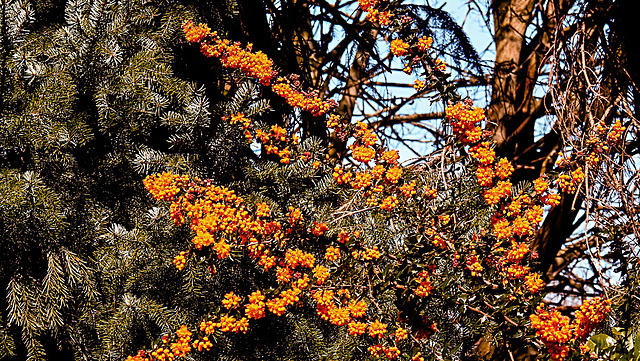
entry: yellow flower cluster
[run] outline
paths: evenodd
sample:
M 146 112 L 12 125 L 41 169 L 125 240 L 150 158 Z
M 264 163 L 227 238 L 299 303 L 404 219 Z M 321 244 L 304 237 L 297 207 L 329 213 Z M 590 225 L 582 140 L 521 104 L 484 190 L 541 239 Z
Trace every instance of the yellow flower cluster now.
M 611 299 L 604 299 L 600 297 L 596 297 L 590 299 L 583 303 L 575 314 L 574 328 L 575 336 L 582 342 L 584 342 L 591 332 L 602 324 L 611 310 Z
M 186 264 L 186 257 L 185 259 L 186 252 L 182 251 L 184 252 L 180 252 L 174 259 L 173 262 L 178 270 L 182 270 Z
M 239 302 L 241 299 L 240 297 L 234 294 L 234 292 L 230 292 L 226 294 L 225 293 L 224 299 L 222 302 L 222 304 L 225 308 L 230 309 L 234 309 L 239 307 Z
M 492 188 L 484 191 L 484 198 L 486 202 L 490 205 L 494 205 L 498 203 L 502 199 L 510 196 L 511 194 L 512 185 L 510 181 L 501 181 L 496 184 L 497 185 Z
M 544 282 L 543 281 L 538 273 L 531 273 L 525 276 L 525 286 L 528 292 L 532 294 L 538 293 L 544 286 Z
M 474 146 L 469 149 L 469 154 L 478 164 L 483 165 L 488 165 L 493 163 L 495 159 L 495 151 L 490 148 L 490 142 L 483 142 L 479 144 Z
M 363 163 L 367 163 L 373 159 L 375 155 L 375 150 L 372 148 L 364 146 L 357 146 L 353 148 L 352 153 L 353 158 L 358 161 Z
M 337 261 L 339 258 L 340 260 L 340 249 L 336 247 L 332 246 L 331 246 L 327 248 L 325 255 L 325 259 L 329 261 Z
M 367 261 L 377 259 L 381 257 L 381 254 L 377 246 L 372 247 L 374 248 L 366 248 L 363 250 L 358 251 L 354 251 L 352 252 L 352 256 L 357 259 L 361 259 Z

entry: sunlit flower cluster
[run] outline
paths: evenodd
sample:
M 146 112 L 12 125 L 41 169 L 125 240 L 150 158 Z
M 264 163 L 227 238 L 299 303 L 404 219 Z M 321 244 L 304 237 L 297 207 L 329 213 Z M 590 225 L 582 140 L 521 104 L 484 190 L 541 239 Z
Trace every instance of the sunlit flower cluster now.
M 525 276 L 525 287 L 526 289 L 529 293 L 534 294 L 538 293 L 544 286 L 544 281 L 539 277 L 541 276 L 537 273 L 531 273 Z
M 176 195 L 180 192 L 181 186 L 188 182 L 188 176 L 175 175 L 175 174 L 168 172 L 163 173 L 148 177 L 143 180 L 143 184 L 152 196 L 155 199 L 159 200 L 172 201 Z
M 192 21 L 185 21 L 182 25 L 183 30 L 185 34 L 185 39 L 190 42 L 199 42 L 205 39 L 210 33 L 210 28 L 205 24 L 200 24 L 196 26 Z
M 201 51 L 205 56 L 219 58 L 222 64 L 225 68 L 236 69 L 240 70 L 246 76 L 257 79 L 264 85 L 269 85 L 277 73 L 274 69 L 272 60 L 260 51 L 253 53 L 251 43 L 246 48 L 242 48 L 240 43 L 233 43 L 226 39 L 221 39 L 216 32 L 210 33 L 211 40 L 205 39 L 201 44 Z
M 373 23 L 378 24 L 384 26 L 389 25 L 391 22 L 391 16 L 392 16 L 391 12 L 387 11 L 380 11 L 376 9 L 371 9 L 373 10 L 368 11 L 366 17 L 367 20 Z
M 390 51 L 393 55 L 398 56 L 403 56 L 409 53 L 409 49 L 410 45 L 402 40 L 403 39 L 395 39 L 391 41 L 390 46 Z
M 415 280 L 418 284 L 414 291 L 415 294 L 419 297 L 426 297 L 430 295 L 433 290 L 432 284 L 429 278 L 429 274 L 423 271 L 419 273 Z
M 368 12 L 370 11 L 380 3 L 380 0 L 358 0 L 359 7 L 363 10 Z
M 558 176 L 558 186 L 563 192 L 572 194 L 576 192 L 579 184 L 583 182 L 585 175 L 581 167 L 577 167 L 576 169 L 569 173 L 564 173 Z
M 575 314 L 574 327 L 575 336 L 582 342 L 584 342 L 591 332 L 596 328 L 602 325 L 611 310 L 611 299 L 604 299 L 600 297 L 594 297 L 584 302 Z
M 422 36 L 422 37 L 418 39 L 418 49 L 423 52 L 424 52 L 430 49 L 433 42 L 433 38 L 432 37 Z
M 286 100 L 288 104 L 294 107 L 298 107 L 303 110 L 311 112 L 315 116 L 323 115 L 333 109 L 337 104 L 334 99 L 325 100 L 318 96 L 318 92 L 316 91 L 305 92 L 299 89 L 299 83 L 295 77 L 292 79 L 288 77 L 279 77 L 276 82 L 272 87 L 272 90 L 277 94 Z
M 484 198 L 486 202 L 490 205 L 494 205 L 498 203 L 501 199 L 511 196 L 511 190 L 512 186 L 511 182 L 507 180 L 508 181 L 500 181 L 492 188 L 485 190 L 484 194 Z
M 539 305 L 535 314 L 530 315 L 531 327 L 536 330 L 536 335 L 545 345 L 548 349 L 552 360 L 562 361 L 568 356 L 571 349 L 570 345 L 571 341 L 576 340 L 582 343 L 594 329 L 598 327 L 603 323 L 611 309 L 610 305 L 611 301 L 603 299 L 599 297 L 595 297 L 584 302 L 576 312 L 574 321 L 572 323 L 569 317 L 561 315 L 559 311 L 555 310 L 551 311 L 546 311 L 543 304 Z
M 474 107 L 471 102 L 460 102 L 446 107 L 445 112 L 448 121 L 451 125 L 453 129 L 453 133 L 464 145 L 470 145 L 478 142 L 482 139 L 483 134 L 479 124 L 485 119 L 485 115 L 484 110 L 478 107 Z

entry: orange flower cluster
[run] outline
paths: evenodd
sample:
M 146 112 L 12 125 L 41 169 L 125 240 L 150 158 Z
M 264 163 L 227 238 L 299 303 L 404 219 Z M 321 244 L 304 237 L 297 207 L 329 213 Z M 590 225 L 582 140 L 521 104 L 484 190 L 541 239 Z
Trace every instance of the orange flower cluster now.
M 422 36 L 424 37 L 419 38 L 418 41 L 418 49 L 423 52 L 424 52 L 430 49 L 433 42 L 433 41 L 432 37 Z
M 408 198 L 411 197 L 416 194 L 416 189 L 415 191 L 416 184 L 415 180 L 409 183 L 406 183 L 399 188 L 403 195 Z
M 262 85 L 269 86 L 278 74 L 274 69 L 272 60 L 260 51 L 253 53 L 252 44 L 243 49 L 239 43 L 232 43 L 226 39 L 221 39 L 216 32 L 210 33 L 210 29 L 205 25 L 196 26 L 190 21 L 185 21 L 182 26 L 186 39 L 190 42 L 201 42 L 201 52 L 206 56 L 219 58 L 224 67 L 232 69 L 238 69 L 247 76 L 258 80 Z M 332 99 L 324 100 L 318 96 L 317 91 L 304 92 L 299 89 L 299 83 L 296 76 L 278 77 L 276 83 L 272 85 L 272 90 L 287 101 L 290 105 L 310 112 L 315 116 L 324 115 L 338 104 Z M 383 21 L 388 18 L 389 14 L 378 13 L 377 18 Z M 248 135 L 246 128 L 244 135 Z
M 373 179 L 372 173 L 364 172 L 358 172 L 355 174 L 355 178 L 351 183 L 351 185 L 354 189 L 358 189 L 370 187 L 372 184 L 372 177 Z
M 366 15 L 366 19 L 371 22 L 377 24 L 384 26 L 389 25 L 391 22 L 391 18 L 392 14 L 388 11 L 380 11 L 376 9 L 371 9 L 373 10 L 368 11 Z
M 299 83 L 296 77 L 291 78 L 279 77 L 276 82 L 272 87 L 272 90 L 278 95 L 285 99 L 290 106 L 297 107 L 303 110 L 311 112 L 315 116 L 320 116 L 330 111 L 338 105 L 333 99 L 325 100 L 319 97 L 317 91 L 304 92 L 299 89 Z
M 399 200 L 398 200 L 396 195 L 391 195 L 383 199 L 383 200 L 380 205 L 380 208 L 385 210 L 390 211 L 395 208 L 399 204 Z
M 351 172 L 344 172 L 344 168 L 340 166 L 336 166 L 334 169 L 333 176 L 334 180 L 339 184 L 349 184 L 350 181 L 353 175 Z
M 601 297 L 595 297 L 584 302 L 576 313 L 574 321 L 571 323 L 569 317 L 561 315 L 557 310 L 551 311 L 544 310 L 544 305 L 540 303 L 535 314 L 530 315 L 531 327 L 537 330 L 536 334 L 548 349 L 552 360 L 562 361 L 568 356 L 571 349 L 571 341 L 575 340 L 581 343 L 585 341 L 589 334 L 603 323 L 611 309 L 610 305 L 611 301 L 602 299 Z M 584 348 L 584 343 L 580 348 Z
M 607 140 L 610 144 L 614 144 L 619 143 L 622 139 L 622 135 L 623 133 L 626 129 L 621 123 L 620 119 L 616 119 L 616 120 L 609 131 L 607 135 Z
M 327 248 L 325 255 L 325 259 L 329 261 L 337 261 L 339 258 L 340 260 L 340 249 L 336 247 L 332 246 L 331 246 Z
M 512 186 L 511 182 L 507 180 L 508 181 L 501 181 L 497 183 L 495 187 L 492 188 L 485 191 L 484 196 L 485 201 L 490 205 L 494 205 L 498 203 L 502 199 L 511 195 L 511 190 Z
M 265 297 L 260 290 L 256 290 L 249 297 L 249 304 L 246 305 L 245 312 L 247 318 L 252 319 L 259 319 L 265 317 L 265 307 L 266 305 L 264 301 Z
M 495 159 L 495 151 L 490 148 L 490 142 L 483 142 L 474 146 L 469 149 L 469 154 L 478 164 L 483 165 L 488 165 L 494 163 Z
M 364 146 L 355 146 L 352 151 L 352 155 L 354 159 L 358 161 L 363 163 L 367 163 L 369 162 L 374 158 L 375 154 L 375 150 L 372 148 Z
M 558 178 L 558 186 L 563 192 L 572 194 L 576 192 L 578 185 L 584 181 L 585 175 L 581 167 L 577 167 L 576 169 L 569 174 L 565 173 L 561 174 Z
M 383 26 L 388 26 L 391 22 L 392 13 L 389 11 L 377 9 L 382 1 L 387 1 L 385 0 L 358 0 L 359 6 L 362 10 L 366 12 L 366 19 L 371 22 Z
M 251 133 L 252 127 L 252 123 L 250 119 L 246 118 L 244 114 L 243 113 L 239 113 L 231 116 L 228 123 L 232 124 L 241 123 L 243 131 L 245 136 L 247 140 L 252 141 L 253 137 Z M 223 120 L 227 119 L 223 116 Z
M 390 46 L 390 51 L 393 55 L 398 56 L 403 56 L 409 53 L 409 49 L 410 45 L 402 40 L 403 39 L 395 39 L 391 41 Z
M 314 222 L 314 226 L 312 230 L 312 233 L 316 236 L 320 236 L 322 235 L 329 229 L 326 223 L 320 222 Z
M 192 37 L 201 43 L 201 51 L 205 56 L 219 58 L 224 68 L 237 69 L 247 76 L 259 80 L 260 83 L 268 86 L 277 73 L 273 68 L 273 61 L 260 51 L 253 53 L 251 43 L 246 48 L 242 48 L 240 43 L 231 43 L 229 40 L 220 38 L 215 31 L 207 38 Z M 184 22 L 183 27 L 186 34 L 193 25 L 188 22 Z
M 479 259 L 476 253 L 474 252 L 467 257 L 466 263 L 466 267 L 471 273 L 471 277 L 480 276 L 484 268 L 481 264 Z
M 402 169 L 399 167 L 392 167 L 386 172 L 385 177 L 386 180 L 391 183 L 397 183 L 399 179 L 402 175 Z
M 157 348 L 148 354 L 144 351 L 139 351 L 137 355 L 127 357 L 126 361 L 150 361 L 154 360 L 159 361 L 172 361 L 176 359 L 185 357 L 192 349 L 191 340 L 192 333 L 187 327 L 183 325 L 176 331 L 177 339 L 169 345 L 162 346 Z M 212 345 L 206 336 L 202 340 L 194 340 L 193 347 L 201 351 L 203 349 L 209 349 Z M 163 339 L 163 344 L 169 344 L 169 337 L 166 335 Z
M 377 320 L 368 325 L 369 332 L 368 330 L 369 335 L 375 338 L 379 338 L 384 336 L 387 331 L 387 325 L 386 325 L 382 323 L 378 320 Z
M 537 293 L 544 287 L 544 283 L 539 274 L 537 273 L 531 273 L 525 276 L 525 287 L 528 292 L 532 294 L 536 294 Z
M 269 130 L 269 134 L 259 129 L 255 131 L 257 137 L 263 145 L 267 154 L 276 154 L 281 158 L 280 162 L 284 164 L 289 164 L 291 160 L 291 152 L 289 146 L 291 144 L 296 145 L 300 141 L 296 135 L 289 137 L 285 128 L 276 125 L 272 125 Z
M 423 271 L 418 274 L 418 277 L 414 280 L 419 283 L 418 287 L 413 292 L 419 297 L 426 297 L 432 293 L 433 287 L 431 281 L 430 281 L 428 272 Z
M 536 330 L 536 334 L 548 349 L 552 360 L 562 361 L 569 355 L 570 347 L 566 344 L 572 339 L 572 329 L 569 317 L 562 315 L 556 310 L 550 312 L 543 309 L 543 304 L 540 304 L 537 309 L 537 313 L 530 316 L 531 327 Z
M 356 125 L 356 129 L 354 134 L 355 142 L 351 145 L 349 147 L 352 151 L 353 158 L 363 163 L 368 163 L 375 155 L 375 149 L 372 147 L 379 141 L 377 136 L 368 127 L 365 123 L 358 122 Z
M 445 112 L 448 121 L 451 125 L 453 129 L 453 134 L 465 145 L 470 145 L 478 142 L 484 137 L 481 129 L 479 123 L 485 119 L 484 110 L 478 107 L 473 107 L 472 102 L 460 102 L 446 107 Z
M 375 7 L 380 3 L 380 0 L 358 0 L 359 6 L 362 10 L 367 11 L 367 12 L 371 10 Z
M 224 315 L 220 317 L 220 322 L 214 322 L 210 320 L 206 321 L 203 320 L 200 325 L 200 330 L 206 334 L 206 335 L 210 335 L 214 333 L 215 329 L 218 329 L 223 332 L 246 333 L 248 329 L 248 319 L 243 317 L 244 318 L 237 319 L 232 316 Z
M 210 29 L 207 25 L 202 23 L 197 26 L 191 21 L 186 21 L 182 23 L 183 32 L 184 30 L 186 40 L 190 42 L 199 42 L 205 39 L 210 34 Z
M 625 129 L 626 129 L 618 118 L 609 128 L 604 123 L 600 123 L 595 129 L 594 134 L 591 134 L 586 141 L 587 152 L 580 152 L 585 154 L 585 160 L 593 165 L 597 165 L 602 160 L 606 153 L 610 151 L 612 146 L 617 144 L 622 140 L 622 136 Z M 578 160 L 581 158 L 579 155 Z
M 180 252 L 174 259 L 173 262 L 179 271 L 183 269 L 186 264 L 186 257 L 185 259 L 186 252 L 182 251 L 184 252 Z
M 603 299 L 600 297 L 596 297 L 590 299 L 583 303 L 579 309 L 575 314 L 574 329 L 575 336 L 582 342 L 584 342 L 590 333 L 604 322 L 611 309 L 611 299 Z
M 357 259 L 361 259 L 367 261 L 377 259 L 381 257 L 381 254 L 377 246 L 372 247 L 374 248 L 366 248 L 363 250 L 358 251 L 354 251 L 352 252 L 352 256 Z
M 277 125 L 270 126 L 269 132 L 266 132 L 260 129 L 254 129 L 253 124 L 250 119 L 246 118 L 244 114 L 240 113 L 221 118 L 224 120 L 228 120 L 230 124 L 241 124 L 245 136 L 247 140 L 252 141 L 254 132 L 259 141 L 263 144 L 267 154 L 277 154 L 280 158 L 280 162 L 284 164 L 289 164 L 291 160 L 291 152 L 289 147 L 290 143 L 294 145 L 298 144 L 299 140 L 297 136 L 289 136 L 287 130 Z
M 154 199 L 158 200 L 173 201 L 175 196 L 180 192 L 182 186 L 188 182 L 189 178 L 186 176 L 175 175 L 169 172 L 165 172 L 163 173 L 148 177 L 143 180 L 144 185 Z
M 195 178 L 191 183 L 187 177 L 172 177 L 166 174 L 146 177 L 144 183 L 148 190 L 154 194 L 163 194 L 164 199 L 173 200 L 171 210 L 173 219 L 179 224 L 185 221 L 186 217 L 190 218 L 190 228 L 196 233 L 192 241 L 196 249 L 211 247 L 220 259 L 229 257 L 231 248 L 235 245 L 227 243 L 231 239 L 236 246 L 243 245 L 248 242 L 255 244 L 263 237 L 272 237 L 280 240 L 284 235 L 281 230 L 281 224 L 276 221 L 269 221 L 262 218 L 269 215 L 264 205 L 256 207 L 257 215 L 250 214 L 243 202 L 234 192 L 224 187 L 214 186 Z M 180 258 L 175 261 L 177 267 L 184 266 L 184 260 Z M 169 193 L 163 190 L 167 188 L 174 190 Z M 173 183 L 167 183 L 167 179 L 173 179 Z M 175 197 L 180 193 L 177 199 Z
M 233 293 L 235 292 L 228 292 L 224 297 L 224 301 L 223 299 L 222 304 L 225 308 L 230 309 L 234 309 L 239 307 L 239 301 L 242 299 Z

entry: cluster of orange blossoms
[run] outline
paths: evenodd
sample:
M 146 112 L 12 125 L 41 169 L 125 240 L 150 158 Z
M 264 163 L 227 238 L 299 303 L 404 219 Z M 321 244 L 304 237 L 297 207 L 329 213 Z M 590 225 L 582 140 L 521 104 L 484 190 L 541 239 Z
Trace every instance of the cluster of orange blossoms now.
M 433 38 L 431 37 L 424 36 L 418 39 L 418 50 L 424 52 L 425 52 L 431 48 L 433 42 Z
M 531 236 L 535 233 L 543 219 L 543 206 L 548 205 L 555 206 L 559 201 L 559 195 L 549 191 L 549 183 L 541 178 L 534 181 L 534 195 L 521 194 L 512 198 L 512 185 L 509 180 L 514 170 L 513 164 L 504 158 L 497 158 L 486 133 L 479 126 L 485 119 L 484 112 L 469 101 L 450 105 L 446 110 L 447 117 L 456 137 L 463 145 L 468 146 L 468 153 L 475 162 L 477 180 L 479 185 L 484 188 L 484 199 L 487 204 L 500 207 L 492 219 L 492 233 L 499 241 L 492 249 L 492 257 L 497 257 L 490 263 L 495 265 L 505 285 L 513 280 L 524 279 L 524 291 L 531 295 L 540 291 L 544 284 L 539 275 L 530 273 L 530 268 L 523 263 L 527 255 L 534 256 L 530 251 L 528 244 Z M 484 270 L 483 261 L 480 254 L 471 251 L 466 260 L 466 267 L 473 276 L 480 276 Z M 519 287 L 515 292 L 524 293 Z
M 382 10 L 378 9 L 379 5 L 386 0 L 358 0 L 359 6 L 362 10 L 366 12 L 366 19 L 371 22 L 383 26 L 389 25 L 391 22 L 392 13 L 390 11 Z
M 367 301 L 351 296 L 348 287 L 339 285 L 332 271 L 343 262 L 353 261 L 373 267 L 384 254 L 377 246 L 367 247 L 358 241 L 359 233 L 329 228 L 325 222 L 305 220 L 300 209 L 290 205 L 284 217 L 264 203 L 248 205 L 231 190 L 185 176 L 164 173 L 145 178 L 144 184 L 154 198 L 171 202 L 171 219 L 177 224 L 188 222 L 195 235 L 191 242 L 196 250 L 208 250 L 219 259 L 231 258 L 231 251 L 244 252 L 267 272 L 271 271 L 278 290 L 256 290 L 247 297 L 229 291 L 220 302 L 225 311 L 201 322 L 200 327 L 203 336 L 192 342 L 191 332 L 183 325 L 177 333 L 177 341 L 148 353 L 141 351 L 127 361 L 172 360 L 193 350 L 208 350 L 213 346 L 207 337 L 217 330 L 223 332 L 246 333 L 251 321 L 265 317 L 267 311 L 279 317 L 305 297 L 314 299 L 318 316 L 332 324 L 345 327 L 352 337 L 366 337 L 375 344 L 368 348 L 371 355 L 395 359 L 401 355 L 400 343 L 408 338 L 408 331 L 400 325 L 393 326 L 367 316 Z M 495 267 L 505 284 L 518 280 L 528 295 L 539 292 L 545 283 L 524 264 L 527 257 L 534 257 L 526 242 L 542 221 L 543 206 L 558 204 L 559 195 L 549 191 L 549 182 L 543 179 L 534 180 L 534 195 L 520 194 L 512 198 L 512 185 L 509 179 L 515 167 L 507 160 L 496 156 L 487 135 L 479 126 L 485 118 L 482 110 L 465 101 L 446 108 L 446 115 L 456 137 L 469 151 L 486 204 L 498 208 L 492 220 L 492 233 L 499 242 L 491 249 L 493 260 L 486 263 L 481 252 L 471 248 L 464 263 L 473 276 L 482 277 L 486 267 Z M 362 191 L 369 207 L 392 211 L 405 199 L 409 200 L 419 194 L 427 200 L 437 198 L 437 189 L 420 189 L 415 181 L 409 182 L 398 163 L 398 152 L 386 150 L 365 123 L 356 123 L 353 135 L 355 141 L 349 146 L 357 171 L 339 165 L 334 168 L 333 177 L 339 185 Z M 183 28 L 188 42 L 200 42 L 203 54 L 220 58 L 223 66 L 240 71 L 266 85 L 292 105 L 320 117 L 335 108 L 335 102 L 322 100 L 317 93 L 301 91 L 295 77 L 273 79 L 277 76 L 272 61 L 260 52 L 253 53 L 250 45 L 244 49 L 220 38 L 206 26 L 185 22 Z M 557 311 L 547 312 L 539 306 L 537 314 L 530 316 L 531 326 L 548 348 L 554 360 L 562 360 L 570 351 L 569 342 L 573 336 L 583 341 L 592 330 L 603 322 L 609 310 L 608 302 L 595 298 L 583 304 L 573 324 Z M 267 153 L 279 155 L 282 163 L 289 163 L 292 156 L 288 144 L 296 143 L 297 139 L 288 135 L 286 129 L 274 125 L 267 131 L 253 129 L 252 121 L 240 113 L 228 117 L 231 123 L 241 125 L 247 139 L 252 140 L 254 135 L 265 147 Z M 452 242 L 441 229 L 451 221 L 449 215 L 441 215 L 424 231 L 438 249 L 453 249 Z M 410 293 L 420 298 L 429 296 L 435 290 L 431 282 L 436 276 L 431 269 L 410 277 Z M 289 244 L 293 232 L 303 233 L 304 237 L 337 243 L 322 246 L 319 257 Z M 387 25 L 391 15 L 379 10 L 380 0 L 358 0 L 369 20 Z M 576 168 L 569 178 L 560 178 L 557 185 L 564 191 L 569 191 L 582 180 Z M 411 53 L 412 46 L 400 39 L 391 41 L 391 52 L 398 57 Z M 186 251 L 175 257 L 174 263 L 179 270 L 184 268 L 191 253 Z M 431 48 L 432 38 L 418 38 L 417 49 L 424 52 Z M 329 114 L 327 124 L 330 129 L 342 126 L 338 115 Z M 612 139 L 620 139 L 624 127 L 614 125 L 608 135 Z M 444 63 L 436 61 L 436 70 L 444 71 Z M 418 352 L 410 360 L 424 360 Z M 321 165 L 315 160 L 313 167 L 317 169 Z
M 297 107 L 303 110 L 311 112 L 315 116 L 320 116 L 330 111 L 338 105 L 333 99 L 325 100 L 318 96 L 318 91 L 305 92 L 299 89 L 299 85 L 296 76 L 292 79 L 284 77 L 279 77 L 276 82 L 272 87 L 272 90 L 278 95 L 285 99 L 290 106 Z
M 230 124 L 241 124 L 245 136 L 247 140 L 252 141 L 254 137 L 252 133 L 255 133 L 256 138 L 263 144 L 266 154 L 275 154 L 280 158 L 280 162 L 284 164 L 289 164 L 292 156 L 290 146 L 299 144 L 299 138 L 294 135 L 290 136 L 284 128 L 277 125 L 274 125 L 270 127 L 268 132 L 261 129 L 254 129 L 252 121 L 243 114 L 239 113 L 223 117 L 223 120 L 228 120 Z
M 483 135 L 483 134 L 480 124 L 485 118 L 484 110 L 478 107 L 473 107 L 471 103 L 466 103 L 460 102 L 446 107 L 445 112 L 447 118 L 453 130 L 453 134 L 465 145 L 469 145 L 480 141 Z
M 584 302 L 575 314 L 574 322 L 571 322 L 569 317 L 563 315 L 556 310 L 550 311 L 546 311 L 543 304 L 538 305 L 536 314 L 530 315 L 531 327 L 537 330 L 536 334 L 545 345 L 550 353 L 552 360 L 562 361 L 568 356 L 571 350 L 570 344 L 575 341 L 582 343 L 580 347 L 581 351 L 585 351 L 589 348 L 583 344 L 589 334 L 596 328 L 602 325 L 611 309 L 610 305 L 611 301 L 603 299 L 599 297 L 595 297 Z
M 195 43 L 201 43 L 201 52 L 206 56 L 219 58 L 224 68 L 237 69 L 247 76 L 256 79 L 263 85 L 270 85 L 277 74 L 273 66 L 273 61 L 260 51 L 254 53 L 250 43 L 244 50 L 239 43 L 232 43 L 228 40 L 220 38 L 216 32 L 211 33 L 207 25 L 201 24 L 197 26 L 192 21 L 185 21 L 182 26 L 187 41 Z M 338 104 L 333 100 L 324 100 L 318 96 L 316 91 L 307 92 L 301 91 L 296 76 L 286 77 L 278 77 L 271 88 L 277 94 L 285 99 L 289 105 L 311 112 L 315 116 L 320 116 L 334 108 Z
M 262 85 L 269 85 L 272 79 L 276 76 L 277 72 L 273 69 L 273 61 L 260 51 L 254 53 L 250 44 L 244 49 L 237 43 L 232 43 L 228 40 L 220 38 L 216 32 L 211 33 L 207 25 L 201 24 L 197 26 L 192 21 L 185 21 L 182 26 L 187 42 L 201 42 L 201 52 L 208 57 L 215 57 L 220 59 L 223 66 L 232 69 L 239 69 L 247 76 L 258 79 Z
M 206 336 L 201 339 L 198 339 L 191 343 L 192 333 L 186 326 L 181 326 L 179 330 L 176 333 L 176 341 L 169 343 L 169 337 L 166 336 L 162 338 L 163 345 L 148 353 L 144 351 L 139 351 L 137 355 L 127 357 L 126 361 L 172 361 L 178 358 L 184 358 L 192 349 L 192 347 L 200 351 L 205 350 L 209 350 L 213 345 Z
M 389 25 L 391 22 L 391 17 L 392 15 L 390 11 L 380 11 L 377 9 L 373 9 L 369 11 L 368 11 L 366 15 L 366 19 L 371 22 L 377 24 L 384 26 Z
M 211 345 L 207 337 L 217 330 L 224 332 L 243 333 L 247 332 L 250 320 L 264 318 L 266 310 L 278 316 L 283 315 L 289 306 L 296 304 L 306 295 L 311 295 L 316 300 L 318 313 L 322 318 L 338 326 L 346 326 L 349 333 L 355 336 L 368 332 L 369 336 L 375 339 L 395 338 L 397 342 L 406 338 L 406 331 L 399 327 L 395 334 L 388 334 L 386 325 L 378 320 L 366 322 L 367 303 L 363 300 L 349 300 L 349 290 L 341 289 L 336 293 L 331 290 L 313 290 L 328 280 L 331 275 L 329 267 L 319 264 L 313 255 L 300 249 L 288 249 L 282 256 L 270 255 L 268 245 L 261 240 L 273 239 L 280 240 L 292 229 L 286 229 L 283 223 L 271 219 L 272 210 L 266 203 L 258 203 L 253 207 L 249 207 L 234 192 L 222 187 L 214 186 L 205 181 L 173 176 L 169 172 L 145 178 L 145 184 L 154 198 L 172 202 L 172 212 L 177 213 L 172 217 L 178 225 L 188 220 L 196 235 L 192 241 L 196 249 L 210 248 L 219 258 L 229 257 L 231 247 L 246 249 L 251 257 L 259 259 L 258 264 L 270 257 L 269 266 L 264 266 L 265 272 L 276 264 L 276 280 L 286 287 L 277 294 L 268 297 L 259 290 L 250 294 L 248 303 L 242 304 L 243 297 L 232 292 L 225 294 L 221 302 L 223 308 L 229 310 L 244 309 L 244 317 L 237 317 L 231 314 L 219 315 L 218 320 L 203 320 L 200 327 L 205 336 L 191 344 L 183 337 L 169 347 L 156 349 L 149 355 L 158 360 L 170 360 L 182 356 L 192 348 L 198 350 L 209 349 Z M 353 250 L 351 255 L 354 259 L 369 262 L 382 257 L 378 247 Z M 303 218 L 300 210 L 290 206 L 286 218 L 291 227 L 298 227 Z M 326 249 L 324 260 L 338 263 L 341 258 L 340 247 L 331 246 Z M 324 222 L 314 222 L 308 231 L 316 236 L 322 235 L 329 228 Z M 418 289 L 425 297 L 431 289 L 429 281 L 423 278 Z M 396 346 L 383 346 L 389 357 L 395 358 L 401 353 Z M 175 265 L 180 269 L 184 266 L 188 252 L 181 252 Z M 342 232 L 338 241 L 346 242 L 351 237 L 346 232 Z M 145 357 L 146 353 L 142 352 L 135 356 L 131 356 L 130 361 L 147 360 L 135 357 Z M 410 192 L 411 186 L 406 186 L 404 192 Z M 176 193 L 177 182 L 180 186 Z M 387 159 L 395 159 L 394 155 Z
M 622 140 L 623 134 L 626 129 L 621 123 L 620 119 L 617 119 L 609 128 L 603 123 L 598 124 L 594 133 L 586 141 L 586 150 L 585 158 L 587 162 L 593 165 L 598 164 L 606 154 L 610 151 L 612 146 L 619 144 Z
M 333 174 L 334 181 L 347 188 L 358 189 L 363 189 L 367 198 L 366 205 L 370 207 L 377 207 L 383 210 L 391 211 L 399 205 L 402 198 L 409 199 L 417 194 L 417 185 L 415 181 L 409 182 L 401 182 L 403 171 L 398 162 L 399 158 L 398 152 L 394 150 L 387 150 L 380 145 L 378 138 L 366 124 L 358 122 L 353 133 L 355 140 L 349 147 L 352 151 L 352 158 L 361 164 L 362 168 L 358 171 L 347 170 L 342 166 L 336 164 Z M 368 163 L 375 161 L 373 166 Z
M 403 39 L 396 39 L 391 41 L 390 46 L 390 51 L 393 55 L 398 56 L 403 56 L 408 54 L 409 52 L 410 45 L 402 40 Z

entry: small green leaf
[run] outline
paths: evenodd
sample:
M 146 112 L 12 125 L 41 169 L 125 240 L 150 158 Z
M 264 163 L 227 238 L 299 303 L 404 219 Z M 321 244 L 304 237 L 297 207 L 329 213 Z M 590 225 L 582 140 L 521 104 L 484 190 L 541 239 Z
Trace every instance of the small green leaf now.
M 595 345 L 597 349 L 603 350 L 610 347 L 614 346 L 616 343 L 615 338 L 614 340 L 611 336 L 604 334 L 598 334 L 591 337 L 590 341 L 592 341 Z

